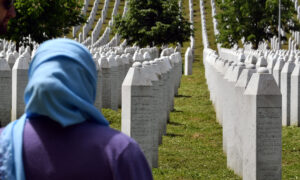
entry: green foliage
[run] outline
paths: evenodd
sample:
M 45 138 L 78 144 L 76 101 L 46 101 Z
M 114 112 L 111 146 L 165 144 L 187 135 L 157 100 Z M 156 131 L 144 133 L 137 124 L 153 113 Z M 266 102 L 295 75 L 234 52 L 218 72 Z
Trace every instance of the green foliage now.
M 114 22 L 113 28 L 114 32 L 118 33 L 131 45 L 135 43 L 140 47 L 144 47 L 148 45 L 153 46 L 159 46 L 165 44 L 174 44 L 178 42 L 182 44 L 185 41 L 189 40 L 189 38 L 192 34 L 192 30 L 190 27 L 191 24 L 183 17 L 182 13 L 179 8 L 177 0 L 129 0 L 129 9 L 125 17 L 122 18 L 120 14 L 117 16 Z
M 85 22 L 85 18 L 81 14 L 81 10 L 83 3 L 79 0 L 15 0 L 15 7 L 17 16 L 9 22 L 8 31 L 4 38 L 9 39 L 16 41 L 17 45 L 22 44 L 29 44 L 28 39 L 23 38 L 30 36 L 33 41 L 40 43 L 46 40 L 54 38 L 59 37 L 70 32 L 72 26 L 80 24 Z
M 244 37 L 246 42 L 251 42 L 254 46 L 255 50 L 258 46 L 259 42 L 263 40 L 267 40 L 273 37 L 278 35 L 278 20 L 279 8 L 278 0 L 233 0 L 217 0 L 217 4 L 221 11 L 217 15 L 216 17 L 219 23 L 218 28 L 220 32 L 219 36 L 217 36 L 217 41 L 225 47 L 231 47 Z M 300 28 L 299 22 L 296 20 L 295 15 L 296 12 L 294 8 L 293 2 L 289 0 L 281 0 L 282 6 L 281 24 L 282 24 L 281 28 L 286 32 L 289 32 L 289 30 L 295 30 Z

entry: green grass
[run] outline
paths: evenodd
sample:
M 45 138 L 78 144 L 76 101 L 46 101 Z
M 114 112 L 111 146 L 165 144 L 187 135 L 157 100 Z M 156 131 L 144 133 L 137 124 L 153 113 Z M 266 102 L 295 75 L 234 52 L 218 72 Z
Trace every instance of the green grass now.
M 286 179 L 293 180 L 300 179 L 300 127 L 283 127 L 282 136 L 283 137 L 282 142 L 283 149 L 282 154 L 282 168 L 283 175 L 282 179 Z
M 195 41 L 196 39 L 195 59 L 193 66 L 193 76 L 182 76 L 181 86 L 179 90 L 179 94 L 175 99 L 175 111 L 170 113 L 170 122 L 167 126 L 167 133 L 163 138 L 163 142 L 159 149 L 159 168 L 153 169 L 153 173 L 154 179 L 165 179 L 169 180 L 182 179 L 224 180 L 241 179 L 226 167 L 226 158 L 222 150 L 222 127 L 216 122 L 215 111 L 209 98 L 209 94 L 204 75 L 205 72 L 202 61 L 202 55 L 203 49 L 200 17 L 199 0 L 194 1 Z M 282 165 L 283 179 L 300 179 L 300 128 L 294 127 L 283 127 L 283 142 Z M 103 109 L 103 114 L 110 122 L 113 128 L 120 130 L 121 124 L 121 110 L 116 112 L 108 109 Z M 210 45 L 213 46 L 213 33 L 212 22 L 210 14 L 210 1 L 205 1 L 206 13 L 206 17 L 208 33 L 208 37 L 210 41 Z M 188 17 L 188 0 L 183 1 L 185 17 Z M 189 42 L 185 42 L 181 53 L 184 54 L 185 50 L 189 46 Z
M 121 110 L 116 111 L 109 109 L 102 109 L 102 112 L 105 117 L 109 122 L 111 127 L 120 131 L 121 129 Z

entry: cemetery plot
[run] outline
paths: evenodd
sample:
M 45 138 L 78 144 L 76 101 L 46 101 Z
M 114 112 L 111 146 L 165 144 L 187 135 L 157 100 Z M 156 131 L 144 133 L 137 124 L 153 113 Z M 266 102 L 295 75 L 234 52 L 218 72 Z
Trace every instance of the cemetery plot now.
M 300 52 L 296 49 L 300 42 L 299 31 L 291 32 L 291 37 L 288 41 L 288 50 L 280 50 L 278 37 L 270 38 L 270 44 L 262 41 L 257 50 L 253 50 L 251 44 L 245 44 L 243 48 L 235 47 L 231 49 L 223 48 L 219 43 L 215 48 L 215 43 L 211 41 L 219 34 L 218 23 L 215 17 L 217 13 L 215 0 L 207 1 L 199 0 L 179 1 L 181 8 L 186 10 L 186 15 L 192 24 L 191 26 L 196 32 L 182 48 L 179 44 L 175 48 L 164 46 L 160 49 L 156 47 L 141 48 L 136 46 L 127 46 L 127 42 L 118 34 L 113 34 L 110 27 L 114 20 L 114 15 L 121 13 L 125 15 L 128 9 L 128 1 L 112 0 L 97 0 L 93 1 L 85 0 L 85 5 L 82 10 L 82 14 L 88 14 L 88 23 L 73 28 L 73 35 L 80 42 L 88 47 L 92 54 L 97 68 L 98 77 L 97 94 L 95 105 L 99 110 L 108 109 L 116 111 L 121 108 L 121 114 L 120 129 L 139 143 L 151 168 L 159 168 L 153 171 L 157 177 L 161 166 L 165 167 L 159 158 L 159 147 L 166 153 L 163 136 L 170 139 L 167 127 L 171 126 L 177 112 L 175 98 L 185 98 L 180 92 L 182 74 L 184 69 L 185 81 L 196 74 L 205 76 L 209 92 L 209 97 L 215 110 L 216 120 L 222 128 L 222 146 L 217 146 L 218 150 L 217 156 L 222 159 L 222 149 L 226 156 L 226 164 L 223 168 L 216 164 L 214 170 L 220 173 L 213 176 L 204 173 L 205 177 L 228 178 L 235 177 L 225 166 L 244 179 L 281 179 L 283 166 L 283 144 L 282 140 L 289 129 L 285 128 L 282 131 L 282 126 L 300 126 L 299 101 Z M 33 51 L 28 47 L 21 46 L 18 53 L 14 43 L 3 40 L 0 58 L 0 125 L 4 126 L 12 120 L 19 118 L 24 112 L 23 93 L 27 83 L 28 67 L 38 45 L 34 44 Z M 211 114 L 204 117 L 211 118 L 212 112 L 202 107 L 202 115 L 207 111 Z M 187 136 L 191 139 L 201 136 L 198 132 Z M 297 1 L 293 1 L 298 14 L 298 20 L 300 11 Z M 202 152 L 197 154 L 197 160 L 206 154 Z M 198 62 L 203 52 L 203 65 Z M 200 140 L 207 142 L 210 137 L 206 137 Z M 184 57 L 184 67 L 182 67 L 182 57 Z M 201 118 L 193 116 L 190 120 Z M 198 173 L 192 175 L 201 178 Z M 101 17 L 96 16 L 101 11 Z M 214 123 L 213 128 L 219 127 Z M 199 65 L 202 72 L 199 74 Z M 197 96 L 197 101 L 202 98 Z M 200 47 L 201 42 L 204 48 Z M 206 168 L 202 167 L 201 172 Z

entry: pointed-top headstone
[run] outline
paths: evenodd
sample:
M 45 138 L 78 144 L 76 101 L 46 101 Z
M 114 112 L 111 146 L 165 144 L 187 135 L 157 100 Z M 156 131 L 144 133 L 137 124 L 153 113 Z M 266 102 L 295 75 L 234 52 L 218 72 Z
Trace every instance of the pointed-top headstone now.
M 122 86 L 152 86 L 151 80 L 144 75 L 146 74 L 142 72 L 142 64 L 139 62 L 135 62 L 137 63 L 134 63 L 132 68 L 130 68 L 123 82 Z
M 27 70 L 29 68 L 28 61 L 27 61 L 25 56 L 21 55 L 16 61 L 13 67 L 13 71 L 15 69 L 22 69 Z
M 258 59 L 257 63 L 256 64 L 257 69 L 258 68 L 263 67 L 267 67 L 268 64 L 267 61 L 264 56 L 260 56 Z
M 110 68 L 110 66 L 108 62 L 108 60 L 105 56 L 101 56 L 103 57 L 100 57 L 98 61 L 99 61 L 99 64 L 100 68 Z
M 3 57 L 0 53 L 0 71 L 10 71 L 11 69 L 9 65 L 5 59 L 4 56 Z

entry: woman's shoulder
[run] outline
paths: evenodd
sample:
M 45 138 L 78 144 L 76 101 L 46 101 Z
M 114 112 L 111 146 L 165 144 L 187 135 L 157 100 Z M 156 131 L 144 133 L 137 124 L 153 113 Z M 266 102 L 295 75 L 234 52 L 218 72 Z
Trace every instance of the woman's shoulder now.
M 99 146 L 99 148 L 112 149 L 118 149 L 118 151 L 122 151 L 130 144 L 137 144 L 134 140 L 125 134 L 119 131 L 107 126 L 103 126 L 96 123 L 90 122 L 86 122 L 79 124 L 67 127 L 63 127 L 53 121 L 50 121 L 46 119 L 30 119 L 26 124 L 24 129 L 25 133 L 25 137 L 28 139 L 32 139 L 31 136 L 41 138 L 47 140 L 49 139 L 57 141 L 70 141 L 76 139 L 76 141 L 71 141 L 75 144 L 81 143 L 86 145 Z
M 135 147 L 139 148 L 138 145 L 135 140 L 130 137 L 127 135 L 117 130 L 110 127 L 99 126 L 97 127 L 92 127 L 98 130 L 96 132 L 99 136 L 97 137 L 104 137 L 101 139 L 106 139 L 107 141 L 106 149 L 110 151 L 112 151 L 113 150 L 116 154 L 117 155 L 121 154 L 123 151 L 129 148 Z

